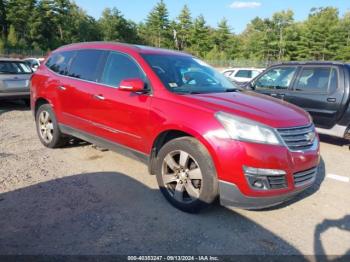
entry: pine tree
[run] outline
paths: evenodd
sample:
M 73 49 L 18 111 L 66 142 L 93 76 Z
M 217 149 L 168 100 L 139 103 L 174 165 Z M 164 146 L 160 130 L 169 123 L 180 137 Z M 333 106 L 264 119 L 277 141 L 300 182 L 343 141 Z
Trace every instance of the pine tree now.
M 347 12 L 344 16 L 340 21 L 337 30 L 336 38 L 337 37 L 336 43 L 338 44 L 337 48 L 337 52 L 335 58 L 335 59 L 340 60 L 346 61 L 350 61 L 350 12 Z
M 338 22 L 339 24 L 338 10 L 334 8 L 329 7 L 325 8 L 312 9 L 308 19 L 305 23 L 305 27 L 301 41 L 305 41 L 305 47 L 301 56 L 308 59 L 319 60 L 325 60 L 332 59 L 337 50 L 334 44 L 337 32 Z
M 291 31 L 287 31 L 293 23 L 294 21 L 294 17 L 293 19 L 294 13 L 290 10 L 286 10 L 288 11 L 284 11 L 278 12 L 273 14 L 272 21 L 273 28 L 274 32 L 274 36 L 273 36 L 275 41 L 274 44 L 275 44 L 274 48 L 276 51 L 277 55 L 276 59 L 280 61 L 284 59 L 286 56 L 288 52 L 289 43 L 288 43 Z
M 4 39 L 0 37 L 0 55 L 4 54 L 5 48 L 5 43 Z
M 137 38 L 137 34 L 136 25 L 130 21 L 127 21 L 118 9 L 114 8 L 112 9 L 106 8 L 103 12 L 101 17 L 98 22 L 101 29 L 103 40 L 109 41 L 109 40 L 125 42 L 134 43 Z
M 32 41 L 29 37 L 29 33 L 31 24 L 29 23 L 37 5 L 37 0 L 8 0 L 7 9 L 7 22 L 13 26 L 19 38 L 24 40 L 26 43 L 30 43 Z
M 214 32 L 213 35 L 212 40 L 214 43 L 214 44 L 220 52 L 225 52 L 228 47 L 228 42 L 232 35 L 231 31 L 228 25 L 228 22 L 226 18 L 224 18 L 219 22 L 218 27 Z
M 190 11 L 187 5 L 185 5 L 177 18 L 178 23 L 177 24 L 177 31 L 176 33 L 178 41 L 178 49 L 183 50 L 190 47 L 190 37 L 192 25 L 193 25 Z
M 148 38 L 150 43 L 151 44 L 158 47 L 167 47 L 172 44 L 171 33 L 169 29 L 170 25 L 169 16 L 167 8 L 163 0 L 160 0 L 157 4 L 149 14 L 146 21 L 146 25 L 149 36 Z
M 18 44 L 18 40 L 16 30 L 15 32 L 15 28 L 12 24 L 9 29 L 9 35 L 8 33 L 7 41 L 8 45 L 12 48 L 16 48 Z
M 7 21 L 7 1 L 3 0 L 0 0 L 0 32 L 2 39 L 5 39 L 7 35 L 8 24 Z
M 210 30 L 206 23 L 205 19 L 203 15 L 201 15 L 195 19 L 193 25 L 191 32 L 191 36 L 190 40 L 191 46 L 190 51 L 197 56 L 202 57 L 203 57 L 212 49 L 212 45 L 210 42 L 209 36 L 210 34 Z

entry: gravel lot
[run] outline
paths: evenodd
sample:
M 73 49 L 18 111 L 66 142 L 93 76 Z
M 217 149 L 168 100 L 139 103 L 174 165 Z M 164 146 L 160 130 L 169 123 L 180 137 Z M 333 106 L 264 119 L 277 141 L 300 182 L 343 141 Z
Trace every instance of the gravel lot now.
M 38 140 L 33 119 L 30 111 L 19 103 L 0 101 L 0 254 L 173 254 L 301 254 L 305 255 L 318 254 L 341 255 L 350 254 L 350 183 L 346 181 L 350 178 L 349 147 L 345 141 L 322 137 L 322 165 L 317 184 L 301 196 L 297 202 L 289 203 L 273 209 L 262 211 L 230 210 L 217 204 L 198 215 L 192 215 L 180 212 L 169 205 L 163 198 L 158 190 L 155 177 L 149 175 L 145 165 L 127 156 L 108 151 L 102 152 L 85 143 L 77 143 L 62 149 L 51 150 L 43 147 Z

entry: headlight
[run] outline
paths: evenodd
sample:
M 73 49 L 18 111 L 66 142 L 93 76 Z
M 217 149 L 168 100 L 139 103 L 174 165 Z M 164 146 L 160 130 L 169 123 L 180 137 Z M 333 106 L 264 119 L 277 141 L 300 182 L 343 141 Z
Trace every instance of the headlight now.
M 243 141 L 247 141 L 252 142 L 269 144 L 280 145 L 282 144 L 277 133 L 271 128 L 250 120 L 232 115 L 227 113 L 221 112 L 217 112 L 215 116 L 223 126 L 230 137 L 230 138 Z

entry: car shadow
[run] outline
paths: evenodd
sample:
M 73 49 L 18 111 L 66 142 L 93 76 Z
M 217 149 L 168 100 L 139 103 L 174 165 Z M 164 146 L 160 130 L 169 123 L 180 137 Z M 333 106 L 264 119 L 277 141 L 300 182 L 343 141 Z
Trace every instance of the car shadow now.
M 8 112 L 16 110 L 17 111 L 29 111 L 30 109 L 30 107 L 25 104 L 24 101 L 18 100 L 0 100 L 0 115 L 1 115 Z
M 151 188 L 123 174 L 114 172 L 93 173 L 79 174 L 45 182 L 0 194 L 0 254 L 5 255 L 17 254 L 32 255 L 70 255 L 74 254 L 87 255 L 101 255 L 116 254 L 120 255 L 171 254 L 181 255 L 212 254 L 228 255 L 255 254 L 263 255 L 286 254 L 301 255 L 300 251 L 285 240 L 251 220 L 235 212 L 219 206 L 213 205 L 201 213 L 196 215 L 184 213 L 174 208 L 166 202 L 158 189 Z M 300 256 L 300 260 L 307 260 Z
M 349 147 L 350 150 L 350 141 L 345 139 L 340 138 L 326 135 L 319 134 L 320 140 L 321 142 L 329 144 L 336 145 L 341 147 L 346 146 L 344 147 Z
M 322 157 L 321 158 L 316 179 L 316 180 L 312 186 L 307 189 L 290 200 L 275 206 L 258 210 L 261 211 L 265 211 L 274 210 L 286 207 L 292 204 L 302 200 L 316 193 L 320 189 L 321 185 L 325 178 L 326 174 L 326 168 L 325 163 Z
M 326 219 L 316 226 L 314 233 L 314 252 L 320 255 L 322 255 L 321 259 L 317 261 L 331 261 L 335 262 L 339 261 L 349 261 L 350 253 L 350 247 L 343 256 L 332 256 L 328 257 L 324 255 L 327 255 L 321 239 L 322 234 L 326 232 L 327 230 L 336 228 L 336 229 L 348 232 L 349 232 L 350 235 L 350 215 L 347 215 L 340 219 Z

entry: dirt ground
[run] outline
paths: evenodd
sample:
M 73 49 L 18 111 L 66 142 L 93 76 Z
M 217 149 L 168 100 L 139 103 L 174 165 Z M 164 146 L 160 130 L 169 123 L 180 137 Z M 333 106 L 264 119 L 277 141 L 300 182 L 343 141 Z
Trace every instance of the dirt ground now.
M 103 152 L 86 143 L 76 143 L 61 149 L 50 150 L 43 147 L 37 137 L 31 112 L 21 104 L 0 101 L 0 254 L 142 254 L 193 254 L 297 254 L 310 255 L 314 254 L 343 255 L 350 254 L 350 165 L 350 151 L 347 142 L 322 136 L 322 161 L 317 183 L 295 201 L 269 210 L 261 211 L 231 210 L 215 204 L 210 208 L 198 215 L 185 214 L 169 205 L 158 190 L 155 177 L 148 175 L 147 168 L 144 164 L 129 157 L 111 151 Z

